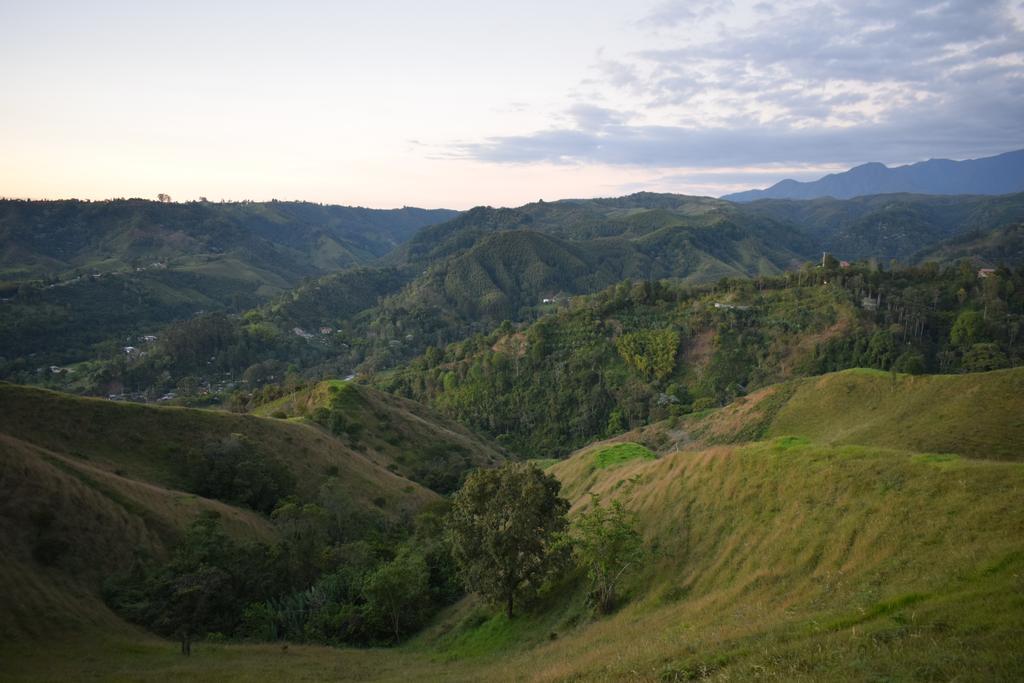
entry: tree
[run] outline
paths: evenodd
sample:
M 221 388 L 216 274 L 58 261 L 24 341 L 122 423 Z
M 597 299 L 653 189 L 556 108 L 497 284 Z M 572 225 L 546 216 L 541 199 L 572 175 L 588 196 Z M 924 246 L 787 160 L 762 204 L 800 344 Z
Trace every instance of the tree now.
M 614 501 L 608 506 L 602 506 L 599 495 L 593 494 L 593 506 L 590 510 L 579 515 L 574 524 L 573 545 L 578 562 L 585 568 L 591 583 L 591 594 L 599 611 L 606 614 L 614 607 L 617 586 L 624 573 L 642 560 L 644 553 L 641 534 L 636 530 L 634 517 L 618 501 Z
M 532 464 L 509 463 L 498 469 L 479 470 L 472 473 L 454 497 L 447 522 L 454 558 L 467 588 L 505 606 L 508 617 L 512 617 L 515 598 L 535 593 L 546 577 L 561 567 L 566 557 L 565 549 L 558 541 L 567 526 L 568 502 L 559 495 L 560 482 Z
M 984 341 L 984 319 L 982 313 L 974 310 L 965 310 L 959 314 L 950 331 L 950 342 L 955 346 L 967 349 L 976 343 Z
M 159 202 L 164 203 L 171 203 L 171 197 L 167 194 L 163 193 L 159 193 L 157 197 Z
M 313 582 L 322 568 L 322 552 L 329 540 L 328 534 L 329 516 L 326 510 L 318 505 L 310 503 L 302 504 L 297 498 L 289 498 L 276 507 L 271 515 L 281 532 L 284 542 L 284 547 L 289 559 L 290 571 L 296 585 L 308 585 Z
M 420 613 L 429 602 L 429 571 L 423 556 L 407 551 L 399 554 L 395 559 L 380 566 L 367 579 L 364 585 L 363 592 L 370 615 L 386 618 L 392 628 L 396 642 L 401 638 L 404 626 L 415 626 Z
M 191 643 L 194 636 L 204 632 L 208 622 L 221 606 L 222 598 L 230 581 L 230 576 L 218 567 L 202 564 L 195 571 L 175 576 L 170 581 L 171 594 L 163 620 L 175 633 L 180 641 L 182 654 L 187 656 L 191 654 Z

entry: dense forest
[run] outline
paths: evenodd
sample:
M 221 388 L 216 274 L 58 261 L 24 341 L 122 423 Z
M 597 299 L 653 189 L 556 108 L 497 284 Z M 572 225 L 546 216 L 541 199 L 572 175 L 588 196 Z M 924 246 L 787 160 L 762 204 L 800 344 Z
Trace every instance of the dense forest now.
M 198 255 L 209 262 L 201 269 L 157 261 L 157 267 L 61 280 L 25 282 L 0 304 L 5 314 L 0 323 L 0 377 L 84 393 L 126 395 L 138 400 L 153 400 L 171 394 L 188 399 L 195 393 L 210 401 L 238 389 L 250 390 L 290 375 L 317 378 L 376 372 L 408 362 L 432 346 L 439 348 L 491 330 L 505 320 L 525 324 L 567 305 L 571 296 L 596 292 L 622 282 L 667 279 L 686 284 L 711 283 L 726 278 L 777 276 L 820 254 L 821 244 L 844 244 L 843 239 L 879 245 L 877 230 L 906 242 L 893 253 L 907 256 L 913 244 L 917 261 L 932 259 L 945 263 L 977 253 L 982 265 L 1014 264 L 1014 226 L 997 227 L 1021 212 L 1019 195 L 982 198 L 901 195 L 806 202 L 756 202 L 744 207 L 712 199 L 641 193 L 622 198 L 535 203 L 516 209 L 477 208 L 423 229 L 373 263 L 307 280 L 265 302 L 254 280 L 229 267 L 219 254 Z M 223 205 L 222 212 L 252 212 L 260 220 L 341 221 L 341 208 L 274 203 L 266 205 Z M 250 229 L 280 240 L 292 229 L 272 221 L 273 227 Z M 201 202 L 176 211 L 213 211 Z M 140 202 L 145 211 L 168 211 L 156 203 Z M 864 250 L 852 248 L 835 252 L 839 259 Z M 394 239 L 407 238 L 411 230 L 394 228 Z M 137 224 L 146 220 L 129 213 Z
M 887 270 L 865 264 L 842 268 L 833 258 L 823 267 L 810 267 L 781 277 L 723 281 L 713 286 L 689 287 L 660 282 L 623 283 L 592 296 L 574 299 L 571 308 L 518 329 L 507 322 L 493 331 L 446 347 L 429 349 L 423 356 L 377 380 L 384 388 L 427 403 L 496 439 L 515 452 L 529 456 L 561 456 L 598 435 L 609 436 L 659 418 L 719 406 L 756 389 L 794 376 L 811 375 L 855 366 L 909 373 L 946 373 L 982 371 L 1018 365 L 1024 355 L 1021 333 L 1024 319 L 1024 271 L 1001 268 L 982 275 L 967 262 L 947 267 L 935 265 Z
M 382 210 L 292 202 L 170 203 L 133 199 L 102 201 L 32 201 L 0 200 L 0 355 L 7 360 L 36 354 L 40 364 L 64 364 L 96 357 L 95 345 L 113 342 L 123 346 L 170 323 L 205 312 L 241 313 L 271 300 L 308 279 L 370 263 L 402 243 L 423 226 L 452 218 L 454 211 L 414 209 Z

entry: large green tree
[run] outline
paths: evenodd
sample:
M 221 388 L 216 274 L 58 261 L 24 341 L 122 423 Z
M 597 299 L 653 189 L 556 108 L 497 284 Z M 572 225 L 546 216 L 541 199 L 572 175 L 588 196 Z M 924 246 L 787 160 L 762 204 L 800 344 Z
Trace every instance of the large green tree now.
M 568 501 L 559 495 L 560 487 L 558 480 L 531 464 L 509 463 L 498 469 L 479 470 L 471 474 L 454 498 L 448 520 L 454 558 L 467 588 L 505 607 L 507 615 L 511 618 L 516 598 L 535 593 L 545 578 L 562 566 L 566 558 L 565 545 L 559 542 L 567 526 Z

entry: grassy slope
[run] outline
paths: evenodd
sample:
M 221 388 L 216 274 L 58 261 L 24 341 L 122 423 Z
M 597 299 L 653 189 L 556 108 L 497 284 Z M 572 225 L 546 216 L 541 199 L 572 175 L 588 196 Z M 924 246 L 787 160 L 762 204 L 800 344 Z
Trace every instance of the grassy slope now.
M 618 497 L 636 512 L 655 557 L 627 585 L 631 601 L 612 617 L 578 625 L 579 601 L 556 602 L 553 611 L 522 616 L 509 623 L 502 616 L 486 618 L 464 605 L 435 628 L 454 630 L 427 634 L 396 652 L 238 646 L 199 646 L 200 656 L 188 661 L 172 655 L 171 645 L 105 637 L 93 662 L 46 660 L 36 651 L 17 664 L 56 676 L 73 670 L 87 675 L 153 681 L 172 675 L 185 680 L 255 680 L 271 674 L 290 679 L 400 680 L 412 674 L 423 680 L 693 680 L 708 675 L 748 680 L 1015 680 L 1024 668 L 1023 509 L 1013 503 L 1024 491 L 1024 468 L 1019 464 L 929 457 L 905 452 L 852 446 L 828 447 L 783 440 L 742 447 L 718 447 L 699 453 L 680 452 L 657 460 L 637 460 L 617 468 L 591 469 L 589 458 L 577 456 L 552 468 L 568 484 L 586 479 L 589 489 Z M 83 652 L 84 646 L 74 643 L 68 653 Z
M 574 660 L 552 661 L 548 672 L 575 670 L 615 677 L 634 669 L 653 679 L 661 674 L 682 679 L 702 666 L 726 669 L 734 678 L 821 679 L 922 678 L 1008 679 L 1024 670 L 1021 652 L 1024 609 L 1019 572 L 1024 568 L 1024 510 L 1014 503 L 1024 492 L 1024 468 L 1020 464 L 973 461 L 858 446 L 829 447 L 786 438 L 743 447 L 719 447 L 696 453 L 682 452 L 609 470 L 593 469 L 585 457 L 576 457 L 551 469 L 572 488 L 586 481 L 586 490 L 617 496 L 639 513 L 646 536 L 660 551 L 655 564 L 632 584 L 637 600 L 614 617 L 572 637 Z M 601 642 L 613 635 L 624 646 L 614 656 Z
M 412 511 L 436 497 L 433 493 L 389 471 L 319 428 L 301 423 L 215 411 L 150 406 L 78 397 L 0 382 L 0 431 L 44 448 L 86 459 L 97 467 L 164 487 L 181 488 L 186 485 L 175 463 L 191 451 L 198 450 L 236 433 L 246 436 L 264 456 L 280 459 L 296 477 L 298 494 L 312 499 L 329 470 L 337 469 L 337 478 L 347 496 L 359 506 L 371 510 L 377 497 L 385 499 L 384 512 L 398 516 L 403 510 Z
M 492 466 L 504 460 L 504 455 L 491 444 L 457 423 L 415 402 L 362 385 L 336 380 L 326 381 L 258 408 L 252 414 L 265 416 L 285 414 L 289 417 L 309 418 L 318 408 L 331 406 L 332 399 L 347 420 L 363 426 L 358 440 L 360 452 L 373 462 L 405 477 L 420 481 L 420 475 L 434 465 L 450 466 L 461 472 L 471 468 Z
M 968 457 L 1024 461 L 1024 367 L 985 373 L 928 376 L 892 375 L 881 371 L 853 370 L 802 381 L 793 396 L 779 411 L 768 431 L 769 435 L 799 434 L 825 443 L 852 443 L 893 447 L 925 452 L 954 452 Z
M 103 579 L 113 572 L 123 571 L 140 551 L 161 557 L 189 523 L 205 510 L 219 513 L 227 532 L 244 541 L 270 541 L 275 534 L 269 521 L 256 513 L 192 495 L 129 479 L 95 466 L 80 457 L 65 456 L 0 433 L 0 534 L 5 549 L 0 557 L 0 611 L 7 616 L 0 623 L 1 639 L 24 637 L 33 638 L 94 630 L 125 632 L 126 628 L 98 598 Z M 37 551 L 48 546 L 55 549 L 51 560 L 33 559 Z
M 463 602 L 413 642 L 397 651 L 251 646 L 200 646 L 200 655 L 186 662 L 160 641 L 117 635 L 102 637 L 85 658 L 86 644 L 69 642 L 66 656 L 56 660 L 35 650 L 18 654 L 16 675 L 118 677 L 129 680 L 183 679 L 258 680 L 262 677 L 402 680 L 408 678 L 466 680 L 692 680 L 704 677 L 745 680 L 1020 680 L 1024 659 L 1024 464 L 977 458 L 986 449 L 999 454 L 1019 437 L 1002 429 L 998 413 L 965 440 L 932 441 L 948 452 L 960 444 L 973 459 L 862 445 L 831 445 L 796 436 L 781 436 L 745 445 L 724 445 L 672 452 L 655 460 L 635 458 L 610 467 L 597 467 L 594 446 L 550 467 L 580 510 L 592 491 L 620 499 L 636 513 L 653 556 L 625 587 L 630 601 L 613 616 L 593 621 L 582 615 L 579 592 L 556 590 L 541 608 L 510 622 Z M 876 390 L 892 382 L 888 375 L 847 371 L 788 387 L 774 408 L 755 397 L 717 412 L 718 437 L 763 433 L 787 425 L 810 431 L 823 422 L 812 411 L 833 411 L 832 419 L 854 424 L 853 404 L 891 414 L 890 398 Z M 920 424 L 975 424 L 976 412 L 959 417 L 947 413 L 971 408 L 955 402 L 973 385 L 995 405 L 1014 400 L 1019 371 L 946 378 L 896 378 L 904 401 L 925 394 L 915 418 Z M 899 414 L 844 433 L 843 440 L 900 438 Z
M 191 449 L 201 449 L 233 434 L 243 434 L 264 454 L 281 458 L 296 477 L 299 494 L 315 500 L 321 483 L 333 482 L 327 496 L 344 498 L 353 509 L 377 517 L 400 517 L 437 498 L 436 494 L 389 471 L 316 427 L 278 420 L 208 411 L 151 407 L 74 397 L 37 389 L 0 383 L 0 534 L 4 549 L 0 557 L 0 613 L 0 640 L 80 635 L 95 632 L 137 640 L 140 634 L 117 619 L 98 598 L 104 577 L 128 568 L 137 552 L 163 556 L 202 511 L 218 511 L 228 532 L 241 540 L 271 542 L 277 533 L 268 519 L 257 513 L 186 492 L 187 484 L 175 462 Z
M 691 450 L 717 444 L 738 443 L 774 436 L 796 435 L 827 444 L 860 444 L 928 452 L 956 453 L 964 457 L 1024 461 L 1024 367 L 983 373 L 915 376 L 867 369 L 853 369 L 767 387 L 720 409 L 687 416 L 674 425 L 667 420 L 612 439 L 639 441 L 664 453 L 681 447 Z

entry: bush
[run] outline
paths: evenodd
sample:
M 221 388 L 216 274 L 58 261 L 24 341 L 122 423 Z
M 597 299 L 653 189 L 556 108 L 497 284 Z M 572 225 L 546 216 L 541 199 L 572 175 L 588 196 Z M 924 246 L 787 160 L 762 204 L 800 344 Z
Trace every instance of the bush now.
M 973 345 L 963 358 L 962 367 L 966 372 L 982 372 L 1009 367 L 1009 361 L 1006 354 L 1002 352 L 996 344 L 988 343 L 980 343 Z

